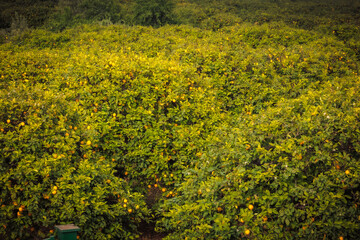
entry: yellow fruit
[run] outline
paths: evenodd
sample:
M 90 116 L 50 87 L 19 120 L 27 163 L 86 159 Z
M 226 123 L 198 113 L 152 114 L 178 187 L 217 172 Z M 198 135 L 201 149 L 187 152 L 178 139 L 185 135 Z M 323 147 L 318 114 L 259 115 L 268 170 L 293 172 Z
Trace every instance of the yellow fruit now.
M 125 204 L 123 204 L 123 207 L 126 208 L 128 206 Z
M 250 234 L 250 230 L 248 229 L 246 229 L 244 233 L 246 234 L 244 235 L 249 235 Z
M 128 210 L 129 213 L 132 213 L 132 209 L 130 207 Z
M 345 173 L 346 175 L 350 174 L 350 170 L 346 170 Z
M 123 200 L 125 204 L 126 203 L 129 201 L 126 199 Z
M 85 143 L 89 146 L 91 145 L 91 141 L 89 140 Z
M 165 192 L 166 190 L 166 188 L 162 188 L 162 192 Z
M 77 130 L 77 127 L 74 127 L 74 130 Z
M 53 189 L 54 190 L 56 191 L 58 189 L 57 186 L 54 186 Z
M 8 118 L 7 123 L 10 124 L 11 120 L 9 119 Z
M 138 210 L 140 208 L 139 205 L 136 205 L 135 209 Z
M 25 123 L 23 122 L 20 123 L 21 126 L 25 126 Z
M 53 190 L 52 193 L 54 195 L 58 192 L 55 190 Z
M 250 210 L 253 210 L 254 206 L 250 204 L 248 207 Z

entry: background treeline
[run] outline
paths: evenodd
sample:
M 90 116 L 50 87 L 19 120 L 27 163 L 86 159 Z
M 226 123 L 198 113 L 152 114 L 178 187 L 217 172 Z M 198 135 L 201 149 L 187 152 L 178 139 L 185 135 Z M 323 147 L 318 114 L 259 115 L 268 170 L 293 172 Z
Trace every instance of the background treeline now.
M 5 0 L 0 3 L 0 28 L 15 28 L 25 21 L 27 27 L 44 27 L 58 31 L 81 23 L 106 20 L 107 23 L 124 23 L 130 25 L 137 24 L 159 26 L 170 23 L 183 24 L 189 24 L 193 26 L 216 29 L 245 21 L 253 22 L 258 24 L 280 20 L 290 25 L 307 29 L 311 29 L 326 24 L 358 24 L 360 20 L 360 3 L 356 0 L 348 1 L 332 0 L 328 1 L 320 0 L 311 1 L 307 0 L 228 0 L 221 1 L 211 0 L 72 0 L 14 0 Z

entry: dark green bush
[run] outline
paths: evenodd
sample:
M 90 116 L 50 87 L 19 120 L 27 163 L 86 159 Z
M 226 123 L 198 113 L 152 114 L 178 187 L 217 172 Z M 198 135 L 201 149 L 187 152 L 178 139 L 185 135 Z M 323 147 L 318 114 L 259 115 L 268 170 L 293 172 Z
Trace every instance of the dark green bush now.
M 174 19 L 173 18 L 173 13 L 174 4 L 173 0 L 136 0 L 136 2 L 134 13 L 135 22 L 142 25 L 158 27 L 158 26 L 162 26 L 166 24 L 173 23 Z
M 81 15 L 83 15 L 85 19 L 98 20 L 110 19 L 112 22 L 116 22 L 120 20 L 121 18 L 120 14 L 121 12 L 121 8 L 117 0 L 84 0 L 79 4 L 79 8 L 81 9 Z

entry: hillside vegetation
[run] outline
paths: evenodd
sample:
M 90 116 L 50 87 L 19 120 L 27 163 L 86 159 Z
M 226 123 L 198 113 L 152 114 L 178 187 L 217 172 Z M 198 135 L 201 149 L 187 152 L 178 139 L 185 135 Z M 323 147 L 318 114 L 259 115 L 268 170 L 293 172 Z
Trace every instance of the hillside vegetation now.
M 72 12 L 66 1 L 58 1 L 56 10 L 36 27 L 29 25 L 20 31 L 16 24 L 1 33 L 0 58 L 0 239 L 43 239 L 53 233 L 55 225 L 73 223 L 81 228 L 79 239 L 142 239 L 144 226 L 152 226 L 167 239 L 360 239 L 360 79 L 359 75 L 360 59 L 359 0 L 344 4 L 339 1 L 291 1 L 279 0 L 235 1 L 165 1 L 164 14 L 148 18 L 147 7 L 135 13 L 134 6 L 143 1 L 110 1 L 119 7 L 119 12 L 105 14 L 106 18 L 87 19 L 85 12 Z M 28 20 L 17 13 L 18 23 Z

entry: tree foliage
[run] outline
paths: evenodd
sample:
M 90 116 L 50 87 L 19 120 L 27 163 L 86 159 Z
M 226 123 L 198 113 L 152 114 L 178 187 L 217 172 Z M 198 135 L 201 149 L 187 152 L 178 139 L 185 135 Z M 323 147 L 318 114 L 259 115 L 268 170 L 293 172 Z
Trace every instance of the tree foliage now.
M 172 23 L 174 19 L 173 18 L 172 13 L 174 6 L 174 2 L 171 0 L 136 0 L 135 13 L 134 12 L 135 21 L 141 25 L 152 26 L 157 26 L 155 27 L 166 25 L 164 24 Z
M 81 227 L 80 239 L 138 239 L 145 222 L 156 222 L 156 230 L 165 234 L 167 239 L 339 239 L 358 239 L 360 226 L 360 161 L 360 129 L 359 27 L 351 21 L 325 24 L 316 14 L 309 20 L 318 24 L 310 28 L 284 21 L 271 14 L 271 21 L 244 22 L 230 11 L 220 14 L 212 8 L 197 8 L 197 28 L 190 25 L 168 25 L 156 28 L 141 26 L 84 24 L 57 32 L 40 29 L 4 36 L 0 45 L 0 239 L 42 239 L 49 236 L 57 224 L 73 223 Z M 188 9 L 201 1 L 184 2 L 179 6 Z M 244 7 L 246 2 L 232 1 Z M 205 20 L 206 14 L 217 17 Z

